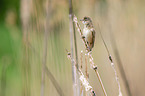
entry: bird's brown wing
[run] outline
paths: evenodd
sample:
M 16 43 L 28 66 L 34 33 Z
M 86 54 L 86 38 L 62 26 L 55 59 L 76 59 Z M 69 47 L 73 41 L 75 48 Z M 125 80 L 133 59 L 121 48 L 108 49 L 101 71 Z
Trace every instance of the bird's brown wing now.
M 92 35 L 92 42 L 89 43 L 92 45 L 92 49 L 94 47 L 95 37 L 95 32 L 94 28 L 91 29 Z

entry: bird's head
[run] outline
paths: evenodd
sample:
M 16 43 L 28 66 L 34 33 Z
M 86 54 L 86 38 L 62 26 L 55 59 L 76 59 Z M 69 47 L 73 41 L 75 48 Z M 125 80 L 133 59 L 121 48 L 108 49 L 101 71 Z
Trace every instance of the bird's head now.
M 84 18 L 79 21 L 82 21 L 83 24 L 89 27 L 93 26 L 92 25 L 92 21 L 90 17 L 85 16 Z

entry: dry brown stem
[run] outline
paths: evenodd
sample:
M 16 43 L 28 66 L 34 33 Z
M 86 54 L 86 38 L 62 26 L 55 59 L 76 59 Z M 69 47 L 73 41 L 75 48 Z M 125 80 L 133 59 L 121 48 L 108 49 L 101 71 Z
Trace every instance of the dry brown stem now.
M 97 67 L 93 61 L 93 56 L 92 58 L 91 52 L 90 52 L 86 50 L 89 57 L 90 64 L 91 66 L 94 70 L 98 78 L 100 83 L 105 96 L 107 96 L 107 94 L 103 84 L 101 78 L 97 69 Z M 80 33 L 81 37 L 83 37 L 83 33 L 79 24 L 76 16 L 74 16 L 73 21 L 74 21 L 79 33 Z M 87 43 L 85 39 L 86 38 L 82 38 L 83 42 L 85 45 L 86 49 L 89 48 Z

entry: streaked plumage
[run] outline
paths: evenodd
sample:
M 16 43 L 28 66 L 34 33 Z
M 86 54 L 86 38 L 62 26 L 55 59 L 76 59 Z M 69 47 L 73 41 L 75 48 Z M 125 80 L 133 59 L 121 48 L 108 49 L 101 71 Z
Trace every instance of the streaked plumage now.
M 81 19 L 82 23 L 84 24 L 83 35 L 84 36 L 87 43 L 89 47 L 88 50 L 91 51 L 94 46 L 95 38 L 95 31 L 93 27 L 92 20 L 91 21 L 90 17 L 83 17 L 85 18 Z

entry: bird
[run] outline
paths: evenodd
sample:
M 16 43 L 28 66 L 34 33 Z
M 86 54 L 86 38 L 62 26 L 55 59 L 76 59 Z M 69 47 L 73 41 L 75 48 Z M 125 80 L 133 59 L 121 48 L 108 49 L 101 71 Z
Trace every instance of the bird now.
M 85 40 L 88 46 L 87 45 L 88 48 L 87 49 L 88 51 L 92 51 L 93 46 L 94 48 L 95 36 L 95 29 L 94 29 L 92 21 L 90 17 L 86 16 L 84 17 L 82 17 L 84 18 L 79 21 L 83 21 L 82 22 L 84 26 L 83 31 L 83 37 L 81 38 L 85 38 Z

